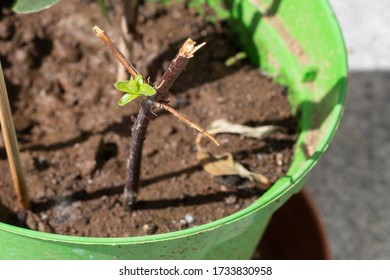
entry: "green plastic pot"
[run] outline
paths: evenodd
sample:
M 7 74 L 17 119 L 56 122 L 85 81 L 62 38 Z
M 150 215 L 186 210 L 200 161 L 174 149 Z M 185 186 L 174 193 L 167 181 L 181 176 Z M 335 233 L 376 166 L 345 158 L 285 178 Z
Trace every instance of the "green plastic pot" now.
M 336 19 L 327 1 L 287 0 L 266 0 L 238 1 L 218 0 L 208 2 L 215 11 L 212 16 L 204 14 L 211 20 L 220 19 L 227 21 L 236 33 L 241 44 L 253 63 L 279 82 L 288 86 L 292 111 L 300 117 L 300 130 L 295 150 L 295 157 L 287 175 L 278 180 L 270 189 L 249 207 L 225 218 L 210 223 L 184 230 L 163 234 L 140 237 L 112 238 L 100 238 L 67 236 L 44 233 L 20 228 L 0 223 L 0 259 L 250 259 L 273 213 L 296 192 L 300 191 L 306 176 L 327 148 L 338 126 L 343 110 L 346 94 L 347 63 L 344 42 Z M 202 12 L 204 0 L 195 0 L 191 4 Z

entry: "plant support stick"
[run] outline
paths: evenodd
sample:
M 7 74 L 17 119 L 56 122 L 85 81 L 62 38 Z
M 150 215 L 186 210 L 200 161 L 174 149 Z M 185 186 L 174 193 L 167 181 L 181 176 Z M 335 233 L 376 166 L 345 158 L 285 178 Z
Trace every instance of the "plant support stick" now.
M 19 207 L 24 210 L 29 209 L 29 201 L 27 189 L 25 180 L 21 164 L 19 150 L 11 112 L 5 82 L 1 65 L 0 61 L 0 117 L 2 132 L 4 138 L 6 150 L 10 166 L 11 174 L 13 182 L 17 197 Z

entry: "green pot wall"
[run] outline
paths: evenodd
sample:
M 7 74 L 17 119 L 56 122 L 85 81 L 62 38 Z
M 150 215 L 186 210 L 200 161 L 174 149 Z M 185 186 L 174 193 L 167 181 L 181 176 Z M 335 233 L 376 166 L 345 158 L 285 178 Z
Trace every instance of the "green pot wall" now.
M 208 224 L 184 230 L 163 234 L 140 237 L 108 238 L 74 237 L 37 232 L 0 223 L 0 259 L 247 259 L 251 257 L 273 213 L 295 193 L 301 189 L 306 176 L 327 148 L 338 126 L 345 103 L 347 67 L 345 48 L 340 30 L 334 15 L 326 0 L 251 0 L 217 0 L 213 1 L 195 0 L 191 4 L 200 10 L 205 1 L 216 11 L 210 15 L 204 15 L 213 20 L 217 17 L 230 23 L 231 28 L 238 34 L 238 39 L 254 64 L 281 83 L 289 87 L 289 97 L 293 111 L 300 117 L 300 130 L 293 163 L 287 175 L 276 182 L 268 191 L 249 207 L 232 215 Z

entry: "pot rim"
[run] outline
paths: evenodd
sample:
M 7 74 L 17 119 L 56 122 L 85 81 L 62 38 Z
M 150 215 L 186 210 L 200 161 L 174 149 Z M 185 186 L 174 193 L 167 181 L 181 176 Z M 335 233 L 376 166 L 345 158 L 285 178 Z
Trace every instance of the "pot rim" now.
M 341 119 L 346 96 L 347 86 L 345 82 L 340 89 L 341 93 L 340 101 L 341 105 L 334 108 L 336 118 L 332 127 L 322 134 L 321 142 L 317 144 L 315 153 L 303 163 L 302 167 L 293 174 L 288 176 L 284 176 L 268 189 L 265 193 L 249 206 L 235 213 L 215 221 L 191 228 L 160 234 L 143 236 L 121 237 L 85 237 L 65 235 L 42 232 L 18 227 L 0 222 L 0 230 L 11 233 L 32 238 L 56 242 L 80 244 L 97 244 L 106 245 L 146 243 L 174 239 L 213 230 L 223 225 L 232 223 L 242 219 L 255 212 L 268 206 L 290 192 L 295 186 L 301 182 L 316 163 L 327 148 L 336 130 Z M 339 44 L 339 49 L 343 50 L 342 65 L 345 68 L 340 70 L 346 74 L 348 69 L 347 62 L 347 57 L 345 51 L 345 45 L 341 30 L 336 18 L 328 2 L 326 1 L 320 1 L 323 11 L 332 16 L 331 26 L 333 33 L 338 37 L 337 44 Z

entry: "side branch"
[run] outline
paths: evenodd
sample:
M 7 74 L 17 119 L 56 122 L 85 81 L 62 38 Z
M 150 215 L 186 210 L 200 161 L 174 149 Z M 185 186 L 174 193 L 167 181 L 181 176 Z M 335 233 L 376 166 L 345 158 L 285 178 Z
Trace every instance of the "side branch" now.
M 119 61 L 126 69 L 130 74 L 134 79 L 139 74 L 137 70 L 135 68 L 121 52 L 117 49 L 103 30 L 96 26 L 92 29 L 95 31 L 96 35 L 106 46 L 109 50 Z
M 201 133 L 206 136 L 217 145 L 219 146 L 220 145 L 218 141 L 210 134 L 204 129 L 200 126 L 196 124 L 177 111 L 175 109 L 168 105 L 163 103 L 156 102 L 156 105 L 161 108 L 169 112 L 182 121 L 188 125 Z

